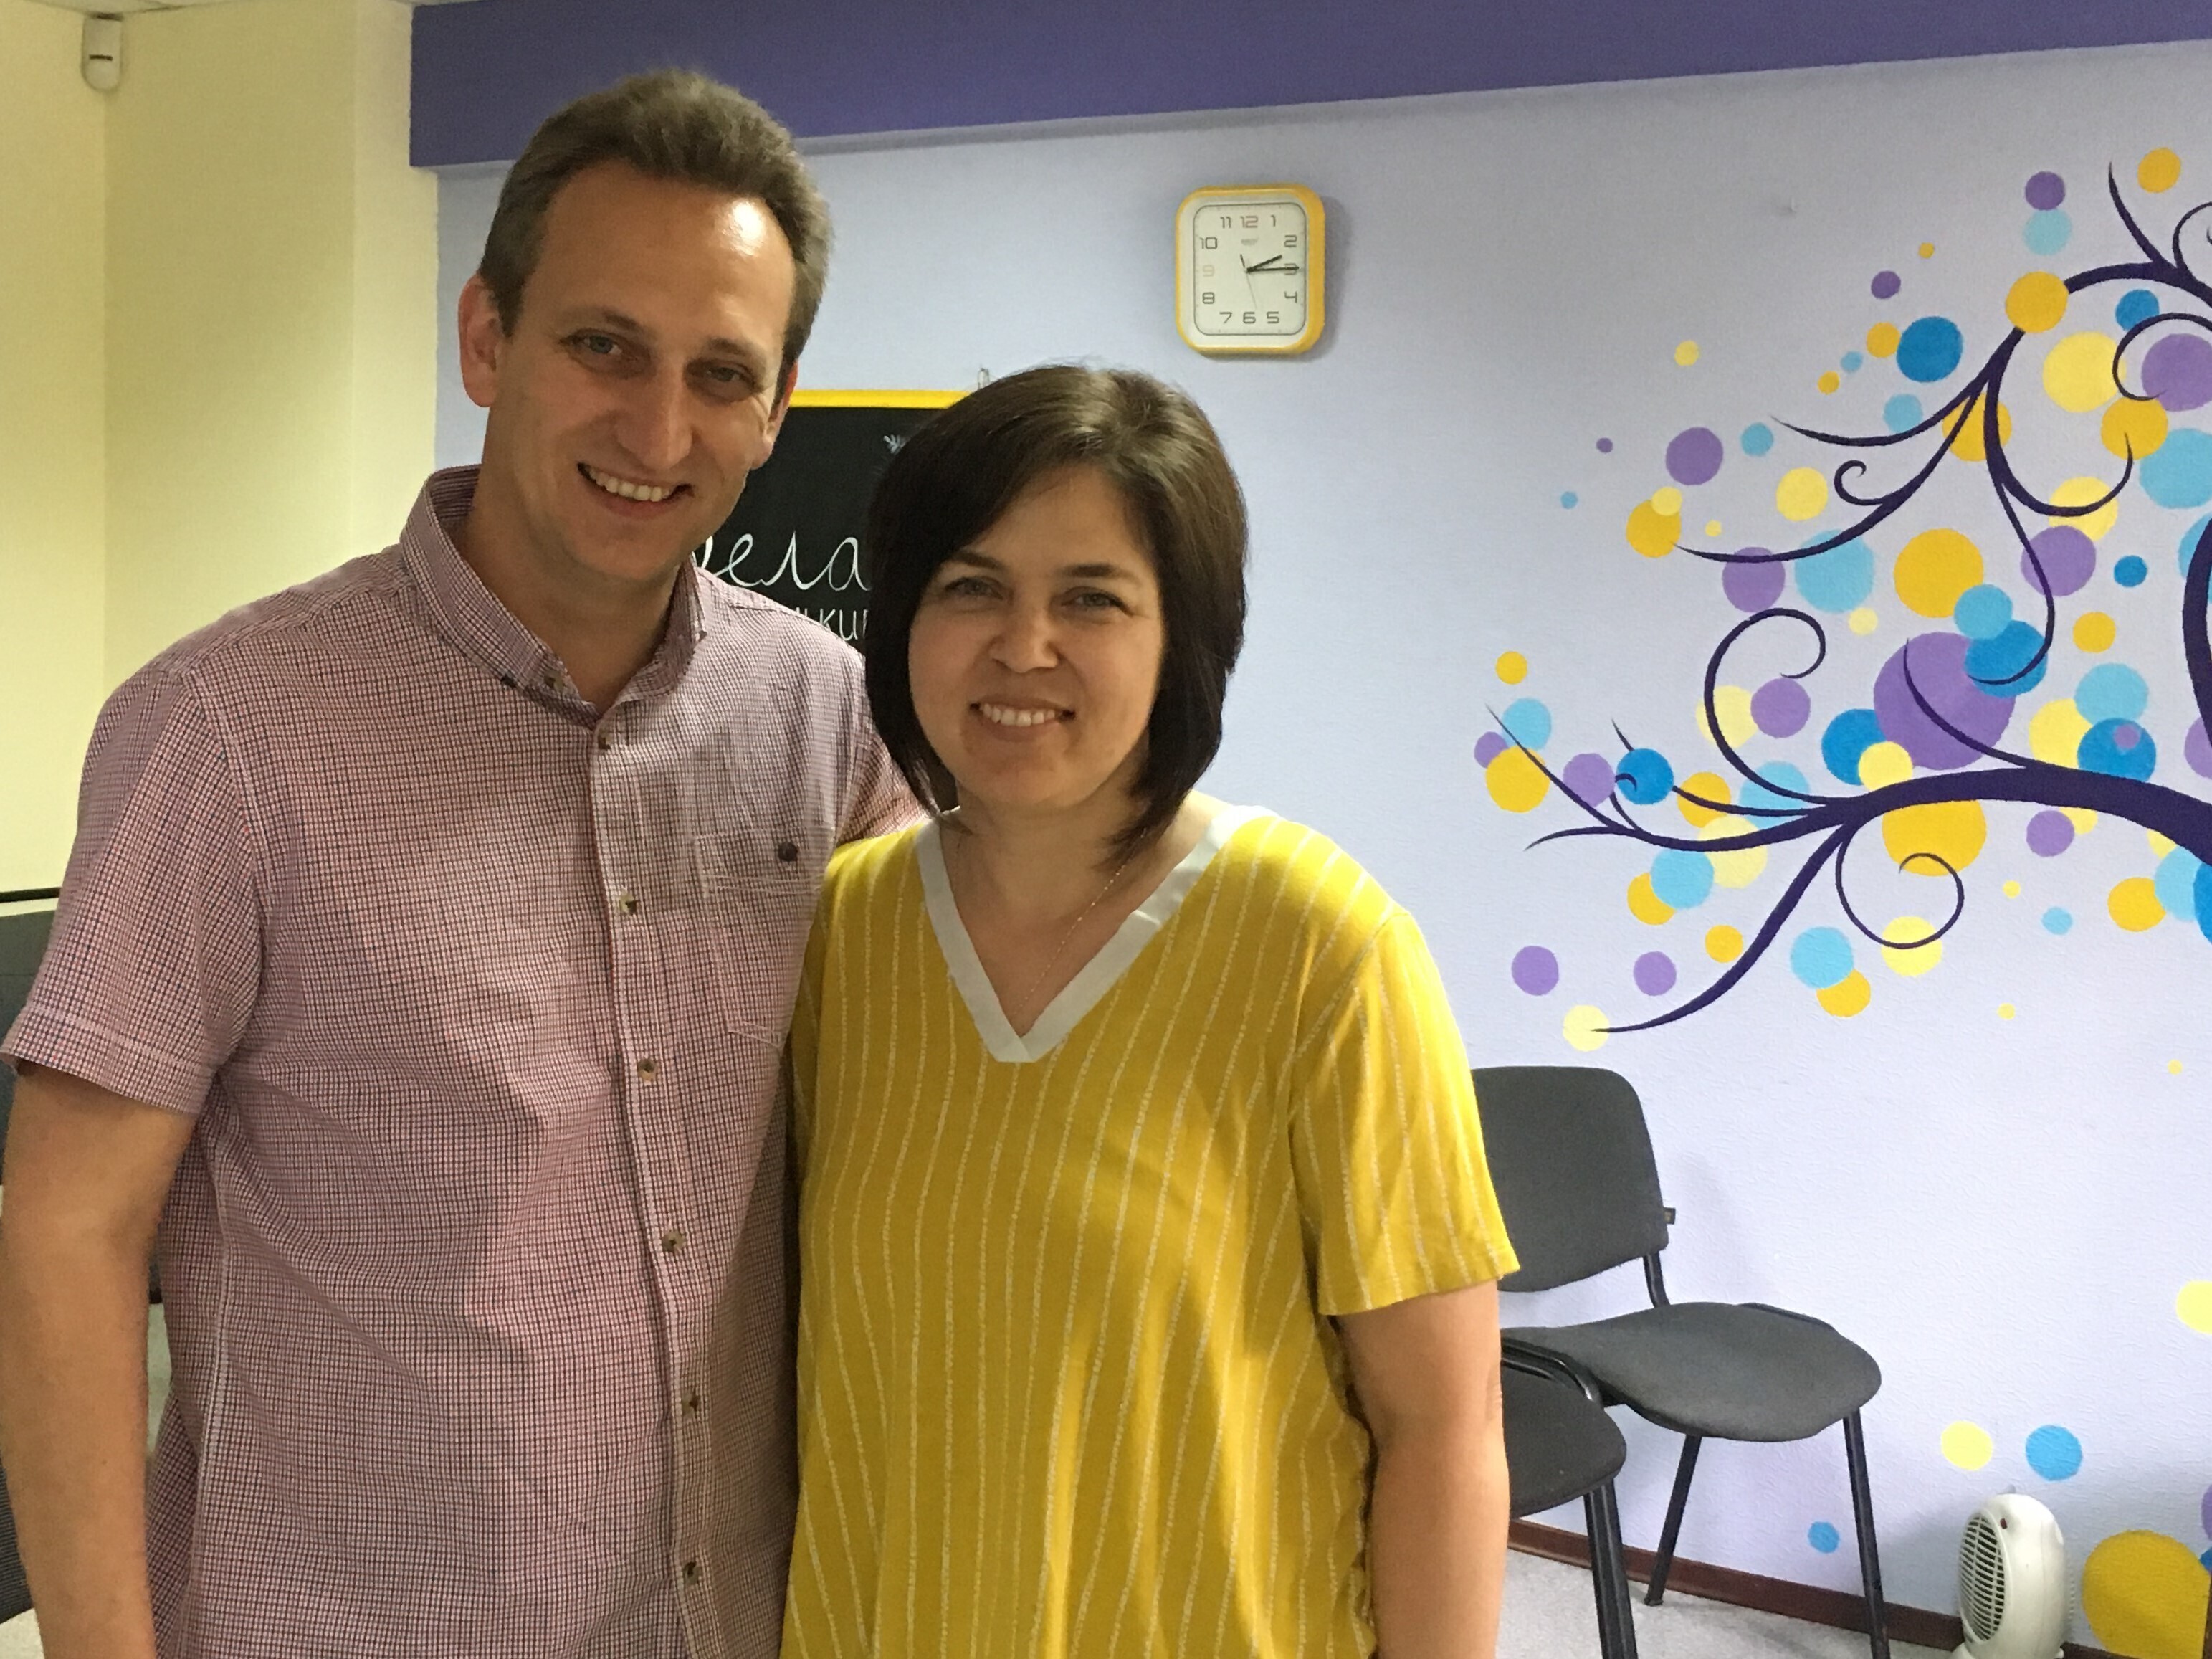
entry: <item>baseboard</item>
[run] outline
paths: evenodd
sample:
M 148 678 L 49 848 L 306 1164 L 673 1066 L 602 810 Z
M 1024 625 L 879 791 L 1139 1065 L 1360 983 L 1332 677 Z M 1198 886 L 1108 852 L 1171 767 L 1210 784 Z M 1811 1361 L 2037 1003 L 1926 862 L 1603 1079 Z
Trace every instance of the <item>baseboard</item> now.
M 1676 1556 L 1668 1574 L 1668 1589 L 1695 1596 L 1858 1632 L 1866 1631 L 1865 1601 L 1858 1595 L 1800 1583 Z M 1959 1617 L 1891 1601 L 1887 1607 L 1888 1634 L 1896 1640 L 1948 1652 L 1964 1642 L 1965 1634 Z M 1517 1520 L 1510 1525 L 1510 1547 L 1534 1556 L 1585 1567 L 1590 1559 L 1588 1542 L 1583 1534 Z M 1631 1547 L 1624 1550 L 1628 1574 L 1632 1580 L 1648 1582 L 1654 1559 L 1652 1552 Z M 2069 1642 L 2064 1650 L 2066 1659 L 2118 1659 L 2102 1649 Z

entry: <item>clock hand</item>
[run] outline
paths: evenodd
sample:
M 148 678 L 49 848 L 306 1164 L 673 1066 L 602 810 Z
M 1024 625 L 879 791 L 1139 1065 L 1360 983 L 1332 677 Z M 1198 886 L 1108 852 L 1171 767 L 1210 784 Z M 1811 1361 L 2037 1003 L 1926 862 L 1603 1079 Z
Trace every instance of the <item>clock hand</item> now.
M 1281 264 L 1282 256 L 1278 254 L 1257 264 L 1246 265 L 1247 275 L 1257 272 L 1285 275 L 1296 274 L 1300 268 L 1297 265 Z

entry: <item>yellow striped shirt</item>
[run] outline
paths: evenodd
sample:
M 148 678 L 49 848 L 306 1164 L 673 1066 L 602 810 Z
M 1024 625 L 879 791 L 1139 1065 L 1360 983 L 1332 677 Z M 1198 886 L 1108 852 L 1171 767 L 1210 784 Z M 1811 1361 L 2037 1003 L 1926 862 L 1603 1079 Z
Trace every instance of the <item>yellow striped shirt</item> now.
M 1345 1354 L 1327 1317 L 1501 1277 L 1514 1267 L 1484 1163 L 1468 1064 L 1431 958 L 1413 921 L 1346 855 L 1314 831 L 1264 815 L 1228 813 L 1023 1038 L 1000 1017 L 945 886 L 934 825 L 844 848 L 829 869 L 793 1033 L 793 1130 L 801 1176 L 800 1501 L 784 1639 L 791 1659 L 1048 1659 L 1058 1656 L 1368 1656 L 1373 1650 L 1363 1527 L 1370 1443 L 1348 1400 Z

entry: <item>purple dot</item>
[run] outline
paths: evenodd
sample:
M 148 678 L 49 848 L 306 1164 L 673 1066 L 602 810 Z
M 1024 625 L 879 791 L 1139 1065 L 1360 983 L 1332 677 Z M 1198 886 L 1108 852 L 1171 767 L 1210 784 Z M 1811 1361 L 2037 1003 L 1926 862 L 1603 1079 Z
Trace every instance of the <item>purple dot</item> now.
M 1668 475 L 1679 483 L 1689 487 L 1709 482 L 1720 470 L 1725 453 L 1721 439 L 1710 428 L 1694 426 L 1678 434 L 1669 441 L 1664 459 Z
M 2058 598 L 2071 595 L 2086 585 L 2096 570 L 2096 546 L 2088 536 L 2074 525 L 2051 526 L 2033 537 L 2021 556 L 2021 576 L 2035 592 L 2045 591 L 2045 583 L 2037 577 L 2036 563 L 2039 562 L 2051 593 Z
M 1582 753 L 1571 759 L 1563 770 L 1562 780 L 1569 793 L 1585 804 L 1595 806 L 1607 800 L 1615 787 L 1615 767 L 1613 762 L 1595 753 Z
M 1981 758 L 1984 746 L 1995 744 L 2008 725 L 2014 702 L 2011 696 L 1996 695 L 1975 682 L 1966 667 L 1966 654 L 1971 642 L 1960 635 L 1948 632 L 1917 635 L 1889 658 L 1877 675 L 1874 693 L 1875 710 L 1882 735 L 1905 749 L 1917 767 L 1950 770 Z
M 2204 720 L 2200 720 L 2192 724 L 2185 738 L 2184 753 L 2188 764 L 2198 775 L 2212 779 L 2212 736 L 2209 736 Z
M 2200 1516 L 2203 1529 L 2209 1536 L 2212 1536 L 2212 1487 L 2208 1487 L 2200 1505 Z
M 1811 714 L 1811 699 L 1807 690 L 1797 680 L 1778 677 L 1764 684 L 1752 696 L 1751 710 L 1757 729 L 1769 736 L 1782 738 L 1792 736 L 1803 728 Z
M 1510 969 L 1512 980 L 1517 988 L 1532 996 L 1543 996 L 1557 988 L 1559 977 L 1559 962 L 1552 951 L 1540 945 L 1522 947 L 1513 957 Z
M 2142 374 L 2143 391 L 2170 411 L 2191 410 L 2212 402 L 2212 343 L 2196 332 L 2171 334 L 2155 342 L 2144 356 Z
M 2051 858 L 2063 853 L 2070 844 L 2075 834 L 2073 824 L 2064 813 L 2055 810 L 2046 810 L 2037 813 L 2030 821 L 2027 831 L 2027 842 L 2030 851 L 2040 857 Z
M 1872 279 L 1871 291 L 1875 298 L 1885 300 L 1893 297 L 1899 290 L 1901 285 L 1899 277 L 1894 270 L 1885 270 L 1877 272 Z
M 1648 995 L 1663 995 L 1673 988 L 1677 981 L 1677 970 L 1670 957 L 1663 952 L 1651 951 L 1640 956 L 1634 963 L 1632 970 L 1635 984 Z
M 1506 738 L 1497 731 L 1485 732 L 1477 740 L 1474 752 L 1478 763 L 1486 769 L 1510 746 Z
M 2144 735 L 2141 728 L 2132 722 L 2123 721 L 2112 729 L 2112 739 L 2115 748 L 2123 753 L 2130 751 L 2140 744 Z
M 1596 440 L 1595 447 L 1600 453 L 1610 453 L 1613 448 L 1613 441 L 1608 437 L 1601 437 Z
M 1752 613 L 1769 608 L 1780 600 L 1787 579 L 1784 565 L 1778 561 L 1761 562 L 1730 562 L 1723 567 L 1723 588 L 1730 603 L 1741 611 Z M 1766 554 L 1769 549 L 1747 547 L 1738 550 L 1745 554 Z
M 2043 170 L 2033 175 L 2027 182 L 2024 195 L 2028 205 L 2038 211 L 2048 211 L 2058 208 L 2065 199 L 2065 185 L 2059 174 Z

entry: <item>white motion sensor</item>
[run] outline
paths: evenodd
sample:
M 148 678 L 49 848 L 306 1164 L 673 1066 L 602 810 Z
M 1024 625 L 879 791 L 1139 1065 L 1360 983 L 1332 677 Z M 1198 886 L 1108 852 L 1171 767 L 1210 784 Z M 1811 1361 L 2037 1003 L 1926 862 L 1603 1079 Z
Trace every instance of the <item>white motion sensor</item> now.
M 94 14 L 84 17 L 81 68 L 85 81 L 92 88 L 105 93 L 116 89 L 121 76 L 123 25 L 120 17 Z

